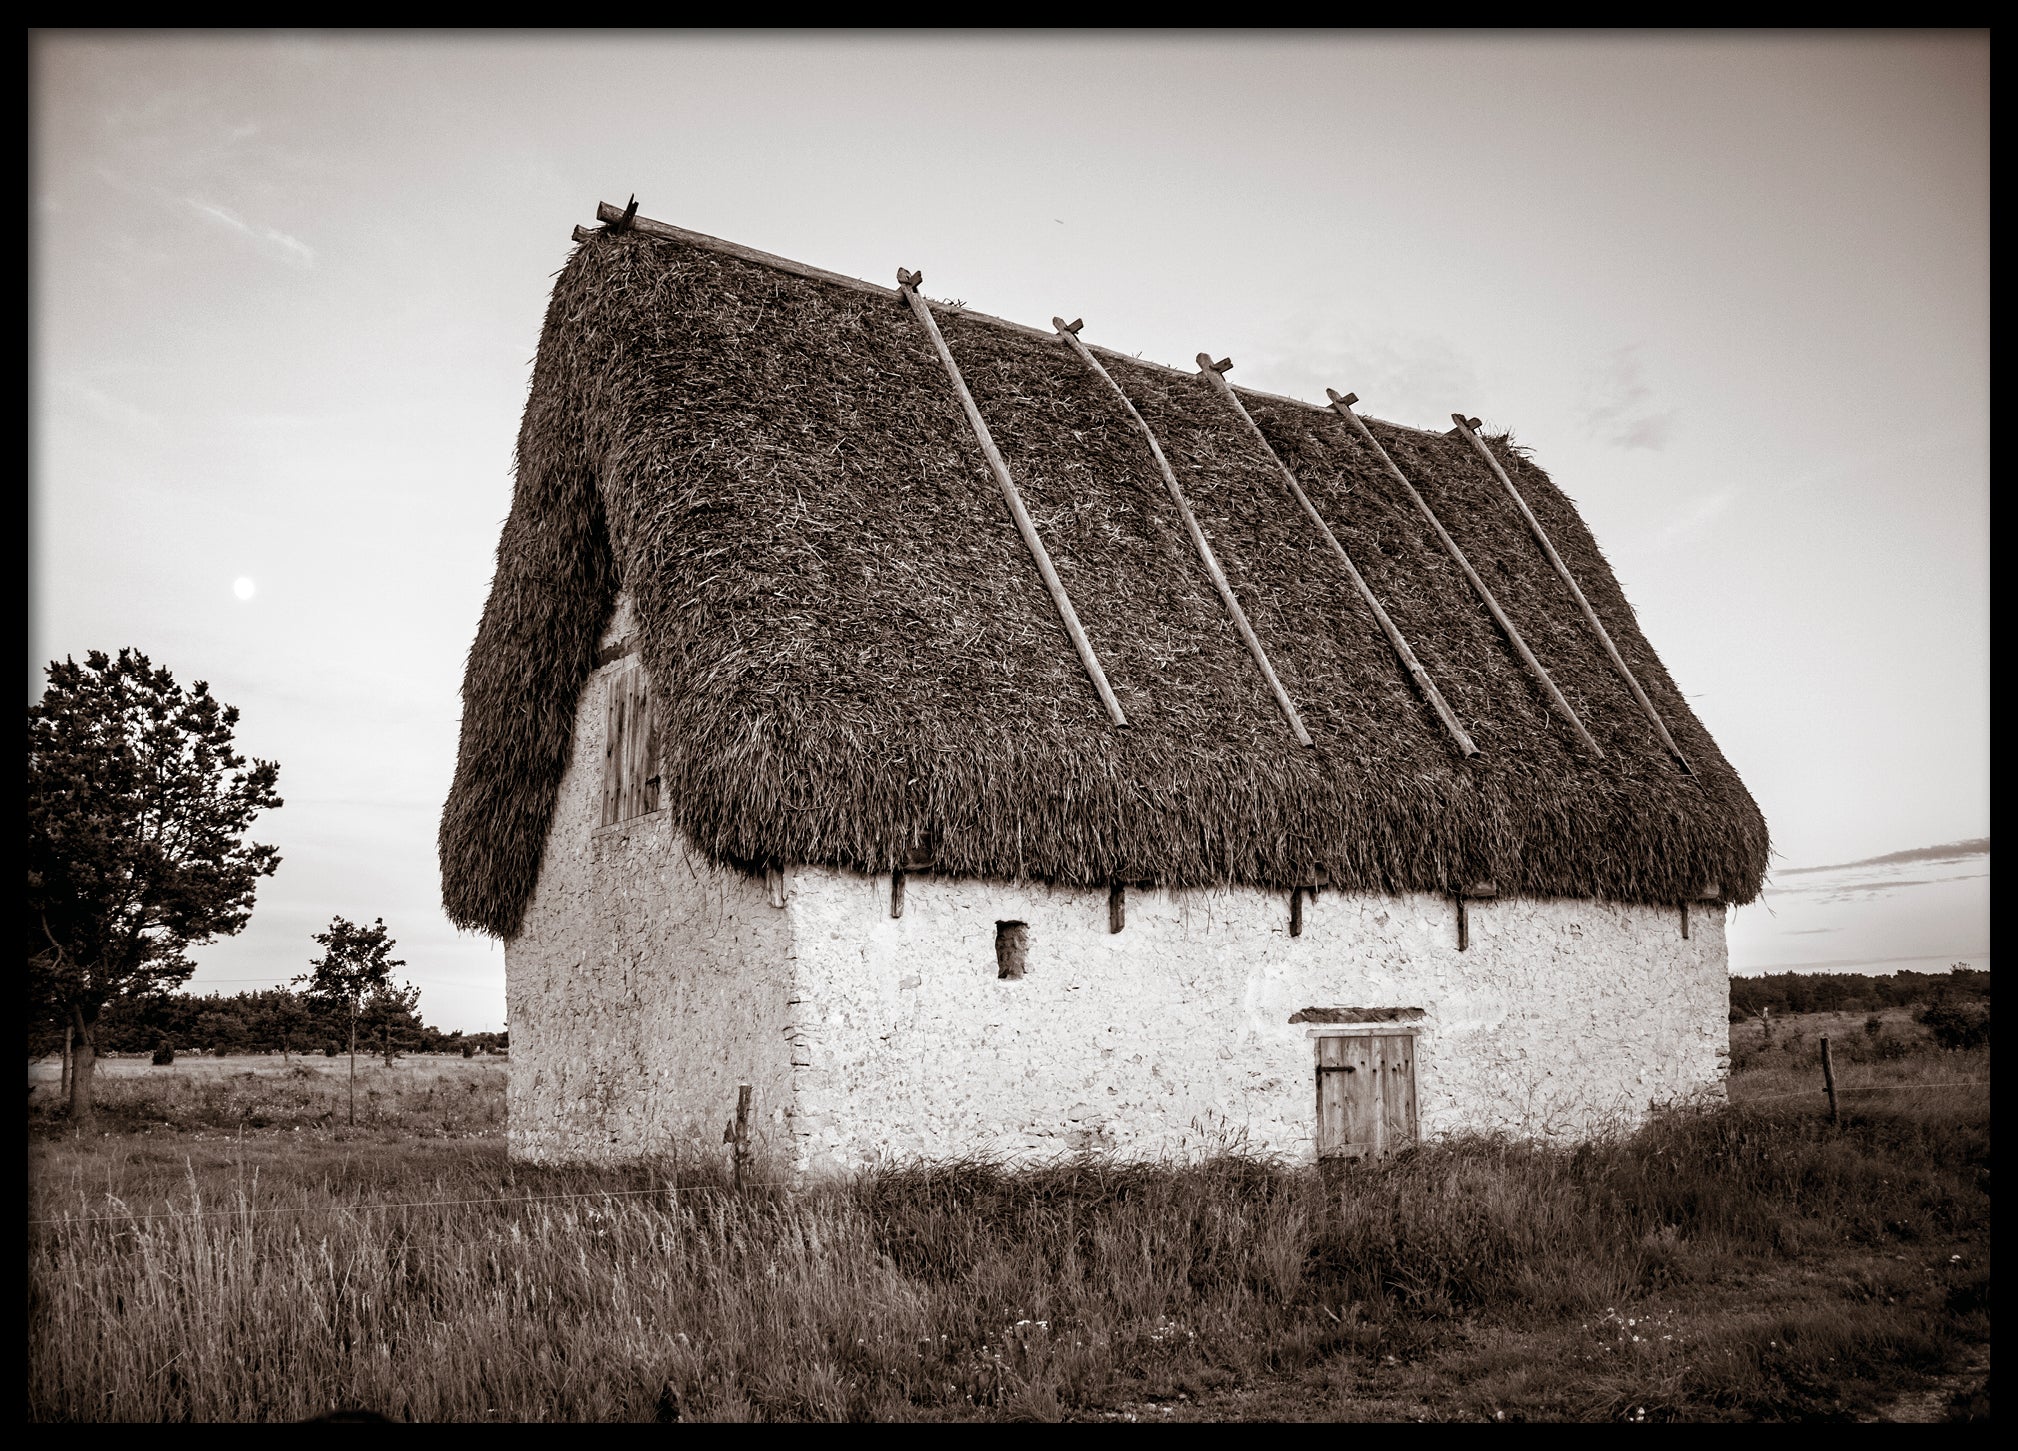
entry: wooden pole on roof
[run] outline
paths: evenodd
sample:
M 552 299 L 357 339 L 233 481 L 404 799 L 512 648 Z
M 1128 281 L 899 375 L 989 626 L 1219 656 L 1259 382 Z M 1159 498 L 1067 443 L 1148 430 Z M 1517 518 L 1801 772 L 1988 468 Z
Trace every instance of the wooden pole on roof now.
M 1662 742 L 1685 773 L 1693 774 L 1692 768 L 1657 711 L 1577 583 L 1570 570 L 1551 543 L 1543 527 L 1492 452 L 1462 413 L 1451 415 L 1457 429 L 1479 453 L 1516 506 L 1557 574 L 1568 588 L 1613 665 L 1656 730 Z
M 1535 681 L 1542 687 L 1554 709 L 1564 718 L 1590 752 L 1601 758 L 1604 753 L 1536 657 L 1454 539 L 1447 533 L 1432 509 L 1399 468 L 1351 406 L 1358 396 L 1326 389 L 1333 410 L 1350 423 L 1362 441 L 1369 446 L 1433 530 L 1440 543 L 1457 565 Z
M 901 268 L 898 273 L 899 291 L 922 324 L 955 389 L 963 409 L 1011 513 L 1085 669 L 1116 728 L 1127 728 L 1128 722 L 1020 496 L 1003 459 L 925 300 L 917 290 L 923 276 Z
M 1202 530 L 1156 437 L 1126 394 L 1077 334 L 1083 324 L 1078 319 L 1069 324 L 1054 316 L 1053 323 L 1059 335 L 1112 391 L 1148 444 L 1171 499 L 1220 598 L 1299 744 L 1309 748 L 1314 745 L 1292 700 L 1277 675 Z
M 1395 652 L 1465 757 L 1479 754 L 1477 748 L 1329 526 L 1306 495 L 1292 472 L 1284 465 L 1223 375 L 1232 365 L 1229 359 L 1214 363 L 1208 353 L 1196 355 L 1200 370 L 1216 387 L 1271 459 L 1297 503 L 1321 534 L 1382 628 Z

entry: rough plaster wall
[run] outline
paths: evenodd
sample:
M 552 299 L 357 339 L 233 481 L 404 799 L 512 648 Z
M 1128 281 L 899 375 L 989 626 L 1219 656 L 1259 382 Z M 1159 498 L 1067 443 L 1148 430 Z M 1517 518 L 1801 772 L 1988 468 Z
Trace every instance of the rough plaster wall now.
M 790 934 L 788 913 L 772 905 L 764 880 L 714 866 L 693 852 L 661 811 L 599 830 L 605 687 L 615 662 L 592 675 L 578 705 L 574 754 L 562 784 L 537 886 L 520 936 L 505 946 L 512 1068 L 508 1092 L 508 1139 L 513 1156 L 546 1161 L 621 1159 L 678 1152 L 720 1156 L 723 1126 L 734 1114 L 738 1084 L 752 1084 L 752 1145 L 759 1158 L 788 1143 Z M 629 606 L 621 602 L 604 642 L 628 636 Z
M 1721 1095 L 1728 1050 L 1724 913 L 1698 907 L 1683 941 L 1679 911 L 1557 899 L 1470 903 L 1470 950 L 1457 952 L 1453 905 L 1446 899 L 1326 893 L 1305 904 L 1302 936 L 1289 936 L 1287 892 L 1129 892 L 1124 932 L 1107 932 L 1107 894 L 911 875 L 902 919 L 889 917 L 890 880 L 806 868 L 791 873 L 798 993 L 795 1065 L 796 1166 L 818 1175 L 876 1160 L 987 1151 L 1023 1158 L 1087 1149 L 1185 1155 L 1237 1146 L 1304 1157 L 1314 1153 L 1314 1048 L 1308 1026 L 1286 1021 L 1303 1007 L 1418 1007 L 1418 1115 L 1425 1136 L 1474 1129 L 1569 1137 L 1640 1119 L 1652 1101 Z M 1028 977 L 998 981 L 993 947 L 997 920 L 1029 922 Z

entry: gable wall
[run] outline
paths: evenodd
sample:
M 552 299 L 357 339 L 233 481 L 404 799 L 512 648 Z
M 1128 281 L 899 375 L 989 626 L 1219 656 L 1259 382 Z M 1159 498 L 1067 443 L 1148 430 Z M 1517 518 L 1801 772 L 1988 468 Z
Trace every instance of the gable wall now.
M 688 845 L 661 810 L 599 829 L 606 687 L 620 660 L 595 671 L 578 702 L 574 745 L 521 935 L 505 946 L 512 1066 L 508 1094 L 508 1137 L 512 1156 L 551 1161 L 704 1154 L 720 1161 L 722 1130 L 734 1114 L 739 1084 L 752 1085 L 752 1150 L 762 1159 L 782 1140 L 789 1102 L 790 926 L 788 912 L 772 905 L 764 880 L 713 865 Z M 604 643 L 628 635 L 628 610 L 621 605 Z

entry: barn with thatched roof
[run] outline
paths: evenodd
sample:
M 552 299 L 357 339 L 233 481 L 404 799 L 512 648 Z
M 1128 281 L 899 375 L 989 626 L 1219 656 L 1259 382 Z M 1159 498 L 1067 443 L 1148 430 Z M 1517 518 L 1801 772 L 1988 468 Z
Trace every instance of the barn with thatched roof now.
M 1574 1135 L 1721 1089 L 1727 1045 L 1724 911 L 1758 893 L 1768 845 L 1760 812 L 1655 655 L 1577 510 L 1522 453 L 1458 415 L 1446 434 L 1232 387 L 1223 362 L 1176 370 L 1086 345 L 1073 323 L 1033 329 L 925 298 L 908 272 L 892 290 L 605 208 L 557 277 L 533 374 L 493 586 L 467 664 L 458 769 L 439 832 L 445 904 L 454 921 L 505 941 L 512 1048 L 511 1149 L 538 1159 L 631 1157 L 719 1139 L 747 1084 L 751 1150 L 784 1171 L 822 1173 L 892 1157 L 1075 1151 L 1365 1153 L 1452 1129 Z

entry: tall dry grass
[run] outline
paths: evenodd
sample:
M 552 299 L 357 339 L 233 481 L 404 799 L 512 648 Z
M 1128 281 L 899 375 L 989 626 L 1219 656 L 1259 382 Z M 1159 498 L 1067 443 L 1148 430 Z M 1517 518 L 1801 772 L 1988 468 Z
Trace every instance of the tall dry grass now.
M 493 1141 L 349 1143 L 308 1155 L 267 1137 L 122 1147 L 58 1140 L 41 1146 L 30 1229 L 28 1410 L 36 1420 L 293 1420 L 356 1405 L 411 1420 L 1056 1418 L 1157 1395 L 1195 1398 L 1315 1371 L 1373 1379 L 1498 1334 L 1530 1347 L 1510 1403 L 1519 1415 L 1768 1416 L 1825 1414 L 1949 1362 L 1972 1335 L 1987 1339 L 1988 1118 L 1983 1102 L 1905 1110 L 1855 1109 L 1840 1130 L 1800 1106 L 1674 1114 L 1634 1134 L 1571 1150 L 1482 1141 L 1435 1144 L 1342 1176 L 1236 1158 L 1177 1168 L 1089 1161 L 1014 1172 L 978 1162 L 893 1171 L 806 1193 L 734 1193 L 658 1167 L 590 1172 L 508 1166 Z M 1716 1344 L 1646 1344 L 1624 1326 L 1632 1308 L 1712 1292 L 1738 1274 L 1757 1282 L 1843 1253 L 1881 1267 L 1863 1290 L 1793 1311 L 1720 1310 Z M 1938 1284 L 1907 1273 L 1895 1253 L 1945 1262 Z M 1478 1385 L 1511 1386 L 1504 1364 L 1480 1363 Z M 1953 1241 L 1979 1245 L 1957 1262 L 1935 1254 Z

